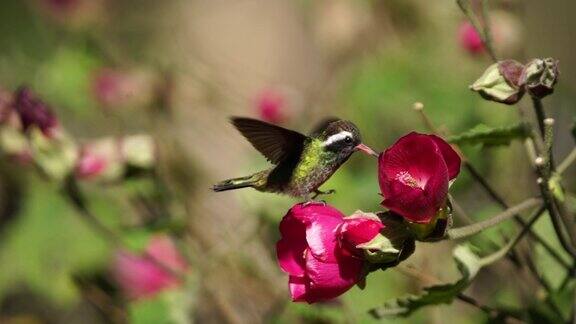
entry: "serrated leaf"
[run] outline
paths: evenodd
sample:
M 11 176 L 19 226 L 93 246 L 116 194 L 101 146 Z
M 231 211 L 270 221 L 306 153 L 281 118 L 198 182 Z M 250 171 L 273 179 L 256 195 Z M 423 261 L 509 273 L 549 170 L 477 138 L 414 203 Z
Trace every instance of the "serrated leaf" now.
M 494 128 L 483 124 L 479 124 L 472 129 L 461 134 L 449 137 L 448 142 L 461 145 L 481 145 L 488 146 L 509 145 L 512 140 L 526 138 L 528 134 L 526 127 L 522 122 L 511 126 Z
M 436 285 L 425 288 L 423 293 L 419 295 L 410 295 L 396 299 L 386 303 L 381 307 L 370 311 L 372 315 L 378 318 L 386 316 L 397 316 L 406 317 L 424 306 L 450 303 L 463 291 L 467 288 L 478 272 L 482 265 L 478 256 L 473 253 L 468 246 L 458 246 L 454 251 L 454 257 L 462 277 L 457 281 L 451 284 Z

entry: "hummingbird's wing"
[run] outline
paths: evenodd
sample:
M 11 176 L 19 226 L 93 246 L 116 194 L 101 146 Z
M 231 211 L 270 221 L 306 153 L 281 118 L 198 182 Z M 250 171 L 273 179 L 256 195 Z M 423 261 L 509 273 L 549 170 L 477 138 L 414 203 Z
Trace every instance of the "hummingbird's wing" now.
M 313 138 L 316 137 L 322 133 L 330 123 L 340 120 L 339 118 L 331 116 L 332 117 L 327 117 L 318 122 L 311 131 L 309 136 Z
M 249 142 L 272 163 L 277 164 L 290 157 L 299 157 L 302 152 L 306 138 L 303 134 L 274 125 L 255 119 L 239 117 L 230 118 L 232 123 Z

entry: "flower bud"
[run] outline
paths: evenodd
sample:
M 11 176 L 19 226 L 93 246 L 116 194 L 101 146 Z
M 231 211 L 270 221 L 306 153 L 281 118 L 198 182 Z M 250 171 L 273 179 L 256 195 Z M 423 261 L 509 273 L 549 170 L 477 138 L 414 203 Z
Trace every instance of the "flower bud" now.
M 474 55 L 481 53 L 484 49 L 483 42 L 480 36 L 470 22 L 465 22 L 460 25 L 458 32 L 459 43 L 461 47 L 469 53 Z
M 256 105 L 260 118 L 268 122 L 275 124 L 280 124 L 286 120 L 286 104 L 284 95 L 280 92 L 276 90 L 272 89 L 267 89 L 258 95 L 256 102 Z
M 34 95 L 30 89 L 26 87 L 22 87 L 16 91 L 14 102 L 14 107 L 20 119 L 24 131 L 28 131 L 32 126 L 39 128 L 45 136 L 53 136 L 54 131 L 58 128 L 58 122 L 50 107 L 47 105 Z
M 126 70 L 110 68 L 102 68 L 95 71 L 92 80 L 92 91 L 94 98 L 103 108 L 125 108 L 147 106 L 151 101 L 155 83 L 153 76 L 149 73 L 145 71 L 133 70 Z
M 156 147 L 153 139 L 148 135 L 142 134 L 140 135 L 136 135 L 128 136 L 122 139 L 120 145 L 120 152 L 127 166 L 129 166 L 141 169 L 150 169 L 154 167 L 156 160 Z
M 114 181 L 119 179 L 123 176 L 125 168 L 120 151 L 120 146 L 118 142 L 115 138 L 104 138 L 83 144 L 80 150 L 80 156 L 76 164 L 75 173 L 77 178 L 83 180 Z
M 470 86 L 470 89 L 478 93 L 485 99 L 510 105 L 518 102 L 522 97 L 524 93 L 523 84 L 520 77 L 523 69 L 523 65 L 517 61 L 511 60 L 506 60 L 493 64 L 487 68 L 483 75 Z
M 73 172 L 78 156 L 78 151 L 75 142 L 64 132 L 57 132 L 54 136 L 50 137 L 45 136 L 39 128 L 32 128 L 30 132 L 30 142 L 33 160 L 42 171 L 50 178 L 57 181 L 62 181 Z
M 523 70 L 521 76 L 521 81 L 525 86 L 526 91 L 532 96 L 538 98 L 543 98 L 553 93 L 555 84 L 557 83 L 559 74 L 558 67 L 558 60 L 551 58 L 544 59 L 534 59 L 527 64 Z

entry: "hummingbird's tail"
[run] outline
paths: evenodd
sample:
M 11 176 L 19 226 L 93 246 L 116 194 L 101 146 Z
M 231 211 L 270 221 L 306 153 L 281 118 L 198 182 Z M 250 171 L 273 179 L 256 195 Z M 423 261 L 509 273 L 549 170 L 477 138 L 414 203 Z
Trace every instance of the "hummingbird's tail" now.
M 243 177 L 230 179 L 222 181 L 214 185 L 212 189 L 217 192 L 231 190 L 248 187 L 252 187 L 255 185 L 254 176 L 250 176 L 246 177 Z

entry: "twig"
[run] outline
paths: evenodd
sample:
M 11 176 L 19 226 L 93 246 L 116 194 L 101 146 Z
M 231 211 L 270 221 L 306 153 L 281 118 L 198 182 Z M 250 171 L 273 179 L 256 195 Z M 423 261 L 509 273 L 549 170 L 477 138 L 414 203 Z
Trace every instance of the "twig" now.
M 103 224 L 100 221 L 89 209 L 85 200 L 78 186 L 76 181 L 73 177 L 69 177 L 65 182 L 63 190 L 63 194 L 80 214 L 82 219 L 106 241 L 119 248 L 128 251 L 132 250 L 131 247 L 127 246 L 119 236 Z M 187 277 L 185 274 L 178 271 L 167 265 L 148 252 L 144 251 L 141 255 L 162 269 L 178 279 L 183 280 Z
M 546 291 L 546 295 L 545 299 L 546 303 L 552 310 L 555 314 L 560 319 L 564 317 L 561 310 L 552 299 L 550 295 L 554 293 L 554 289 L 540 273 L 537 268 L 536 264 L 533 262 L 532 258 L 526 258 L 528 268 L 534 275 L 538 282 Z
M 561 175 L 562 174 L 576 161 L 576 148 L 574 148 L 568 155 L 558 166 L 556 172 Z
M 467 161 L 464 161 L 464 165 L 470 174 L 484 189 L 491 198 L 498 204 L 503 208 L 509 208 L 509 206 L 504 200 L 492 187 L 482 176 L 475 168 L 472 164 Z M 558 253 L 554 247 L 553 247 L 539 235 L 533 231 L 529 232 L 530 237 L 542 246 L 547 252 L 550 255 L 560 264 L 566 269 L 569 270 L 572 266 L 567 262 L 566 262 L 562 256 Z M 526 223 L 519 215 L 515 215 L 514 219 L 517 223 L 523 227 L 526 227 Z
M 494 216 L 488 219 L 469 225 L 448 230 L 447 233 L 446 238 L 452 240 L 465 238 L 479 233 L 484 230 L 499 224 L 500 223 L 513 217 L 517 214 L 525 210 L 536 206 L 542 203 L 542 200 L 537 198 L 530 198 L 517 205 L 510 208 L 501 213 Z
M 504 200 L 492 187 L 487 181 L 476 169 L 456 145 L 454 147 L 460 154 L 462 156 L 464 168 L 468 171 L 474 180 L 479 183 L 489 196 L 493 200 L 504 209 L 508 209 L 510 207 Z M 537 233 L 531 230 L 528 235 L 538 243 L 560 264 L 567 269 L 571 268 L 570 264 L 563 259 L 552 246 Z M 413 109 L 418 112 L 427 128 L 435 134 L 442 135 L 432 122 L 425 112 L 423 103 L 418 102 L 414 104 Z M 515 222 L 521 227 L 525 227 L 527 225 L 523 219 L 517 213 L 514 217 Z
M 529 233 L 530 229 L 543 213 L 545 209 L 543 206 L 537 210 L 533 213 L 525 227 L 523 227 L 519 234 L 502 248 L 494 253 L 484 257 L 479 260 L 478 262 L 481 266 L 485 266 L 490 264 L 498 260 L 508 253 L 512 249 L 513 249 L 518 242 L 528 233 Z
M 483 1 L 483 16 L 484 21 L 483 28 L 481 23 L 473 11 L 469 6 L 469 0 L 456 0 L 457 3 L 461 10 L 466 16 L 480 37 L 486 49 L 488 54 L 493 62 L 497 62 L 497 57 L 495 54 L 493 47 L 492 38 L 490 34 L 490 28 L 486 29 L 487 23 L 487 6 L 484 0 Z

